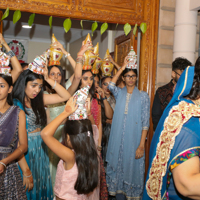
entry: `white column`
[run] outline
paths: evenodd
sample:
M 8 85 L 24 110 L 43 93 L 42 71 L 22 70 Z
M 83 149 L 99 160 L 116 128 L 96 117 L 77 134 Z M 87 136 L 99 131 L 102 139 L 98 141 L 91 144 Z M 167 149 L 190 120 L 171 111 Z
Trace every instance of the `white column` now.
M 194 65 L 195 61 L 195 53 L 196 41 L 197 21 L 197 11 L 190 11 L 190 0 L 176 0 L 175 17 L 174 37 L 173 56 L 173 60 L 178 57 L 184 57 L 191 61 Z

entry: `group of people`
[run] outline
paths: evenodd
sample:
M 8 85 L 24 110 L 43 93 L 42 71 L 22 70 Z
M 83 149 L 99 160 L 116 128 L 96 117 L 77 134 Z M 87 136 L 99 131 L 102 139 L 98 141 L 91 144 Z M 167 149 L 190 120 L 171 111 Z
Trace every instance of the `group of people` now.
M 103 61 L 98 55 L 98 45 L 93 47 L 89 34 L 83 42 L 75 61 L 71 56 L 56 39 L 53 34 L 51 47 L 41 55 L 36 57 L 32 63 L 27 64 L 23 69 L 13 52 L 0 33 L 0 43 L 7 53 L 0 51 L 0 183 L 0 199 L 57 200 L 100 200 L 114 199 L 119 200 L 144 199 L 183 199 L 188 198 L 199 199 L 199 167 L 200 143 L 198 134 L 200 110 L 200 58 L 196 61 L 195 68 L 186 58 L 177 58 L 172 64 L 172 79 L 169 84 L 159 88 L 156 92 L 152 109 L 152 117 L 155 131 L 150 150 L 150 160 L 146 183 L 144 179 L 145 169 L 145 142 L 149 127 L 150 113 L 150 100 L 147 93 L 137 88 L 138 72 L 137 57 L 132 47 L 121 67 L 114 61 L 107 51 Z M 65 84 L 64 72 L 58 61 L 63 55 L 69 60 L 74 70 L 74 73 Z M 117 72 L 113 75 L 113 66 L 117 67 Z

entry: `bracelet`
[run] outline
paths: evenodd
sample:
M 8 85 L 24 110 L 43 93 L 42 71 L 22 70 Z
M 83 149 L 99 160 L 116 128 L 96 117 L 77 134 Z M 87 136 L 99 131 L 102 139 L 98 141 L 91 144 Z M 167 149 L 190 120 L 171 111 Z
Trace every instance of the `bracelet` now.
M 71 53 L 66 53 L 68 54 L 65 54 L 65 58 L 66 58 L 71 55 L 69 54 Z
M 53 85 L 52 89 L 55 89 L 56 85 L 56 81 L 55 80 L 54 87 Z
M 90 112 L 87 116 L 88 116 L 88 117 L 92 115 Z
M 77 57 L 83 57 L 83 55 L 78 55 L 77 53 Z
M 83 59 L 81 58 L 76 58 L 76 63 L 78 64 L 79 63 L 83 65 Z
M 11 50 L 6 53 L 10 58 L 11 58 L 15 56 L 14 52 Z
M 106 95 L 103 99 L 102 97 L 102 101 L 106 100 L 107 99 Z
M 26 176 L 23 174 L 24 177 L 28 178 L 32 176 L 32 172 L 29 176 Z
M 1 164 L 6 168 L 7 167 L 6 164 L 5 164 L 2 162 L 0 162 L 0 164 Z

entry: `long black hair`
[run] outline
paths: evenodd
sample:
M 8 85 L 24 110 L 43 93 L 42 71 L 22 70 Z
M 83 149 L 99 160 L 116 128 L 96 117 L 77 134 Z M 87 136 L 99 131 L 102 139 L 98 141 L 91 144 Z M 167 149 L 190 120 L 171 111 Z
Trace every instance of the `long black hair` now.
M 196 100 L 200 98 L 200 57 L 198 57 L 195 64 L 195 69 L 193 83 L 192 87 L 189 94 L 185 97 L 187 97 L 192 100 Z
M 65 88 L 65 75 L 63 70 L 61 66 L 59 65 L 52 65 L 48 67 L 48 75 L 50 75 L 50 72 L 53 67 L 57 67 L 59 70 L 61 74 L 61 78 L 62 76 L 60 84 L 61 85 Z M 46 89 L 52 93 L 56 93 L 54 89 L 53 91 L 51 87 L 45 80 L 45 85 L 47 88 Z
M 75 152 L 75 157 L 78 170 L 78 175 L 74 188 L 77 192 L 79 194 L 87 194 L 91 192 L 97 187 L 98 183 L 98 157 L 95 143 L 93 137 L 93 133 L 92 126 L 90 120 L 86 119 L 82 120 L 67 120 L 64 126 L 63 139 L 65 147 L 66 146 L 68 146 L 66 140 L 67 142 L 67 134 L 69 135 L 71 144 Z
M 13 93 L 13 97 L 19 100 L 22 104 L 26 114 L 28 114 L 26 110 L 25 101 L 25 95 L 26 97 L 25 89 L 29 81 L 33 81 L 37 79 L 42 79 L 43 81 L 43 76 L 38 74 L 34 73 L 28 69 L 26 70 L 25 70 L 21 73 L 14 86 Z M 41 126 L 45 126 L 47 122 L 46 112 L 44 107 L 43 96 L 43 87 L 40 92 L 38 94 L 34 99 L 30 99 L 31 101 L 31 107 L 36 116 L 36 124 L 40 124 Z
M 4 75 L 5 74 L 0 74 L 1 79 L 2 77 L 8 84 L 10 88 L 13 84 L 12 76 Z M 9 92 L 7 98 L 7 102 L 9 105 L 13 105 L 12 93 L 13 93 L 13 92 L 10 93 Z

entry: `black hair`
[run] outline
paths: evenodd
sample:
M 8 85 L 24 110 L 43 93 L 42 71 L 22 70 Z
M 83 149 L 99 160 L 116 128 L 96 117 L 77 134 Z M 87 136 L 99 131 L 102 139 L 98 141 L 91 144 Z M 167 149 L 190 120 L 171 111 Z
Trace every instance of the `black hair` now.
M 14 86 L 13 93 L 13 97 L 19 100 L 22 104 L 26 114 L 28 114 L 26 110 L 25 101 L 25 95 L 26 97 L 25 90 L 26 86 L 29 81 L 33 81 L 37 79 L 42 79 L 43 81 L 43 76 L 35 73 L 27 69 L 21 73 Z M 43 87 L 40 92 L 38 94 L 34 99 L 30 99 L 31 101 L 31 107 L 36 116 L 36 124 L 40 124 L 41 126 L 45 126 L 47 122 L 46 112 L 44 107 L 43 96 Z
M 135 69 L 125 68 L 125 69 L 122 73 L 123 78 L 124 76 L 124 75 L 130 71 L 132 71 L 137 75 L 135 76 L 139 75 L 137 73 L 137 69 Z
M 188 66 L 192 66 L 192 63 L 188 60 L 185 58 L 181 57 L 177 57 L 172 63 L 172 71 L 176 70 L 176 69 L 184 71 L 182 70 L 185 70 Z
M 200 98 L 200 57 L 198 57 L 195 64 L 195 69 L 193 83 L 192 87 L 189 94 L 185 97 L 187 97 L 192 100 L 198 100 L 196 99 Z
M 22 69 L 23 69 L 30 64 L 26 63 L 21 63 Z
M 0 74 L 1 79 L 2 77 L 8 84 L 10 88 L 13 84 L 12 76 L 4 75 L 5 74 Z M 13 92 L 10 93 L 9 92 L 7 98 L 7 102 L 9 105 L 13 105 L 12 93 L 13 93 Z
M 78 175 L 74 188 L 77 192 L 79 194 L 87 194 L 91 192 L 97 187 L 98 183 L 98 165 L 99 167 L 98 160 L 98 156 L 95 143 L 93 137 L 93 133 L 92 126 L 90 120 L 86 119 L 82 120 L 67 120 L 64 126 L 63 139 L 65 147 L 66 146 L 68 146 L 66 140 L 67 142 L 67 134 L 69 135 L 71 144 L 73 149 L 74 149 L 75 153 L 76 164 L 78 169 Z
M 94 79 L 94 75 L 93 78 L 93 83 L 89 91 L 89 92 L 91 95 L 91 97 L 96 99 L 97 98 L 95 90 Z M 91 71 L 92 70 L 83 70 L 82 73 L 83 76 L 86 72 L 89 72 L 93 75 Z M 82 80 L 81 79 L 78 87 L 79 90 L 82 84 Z

